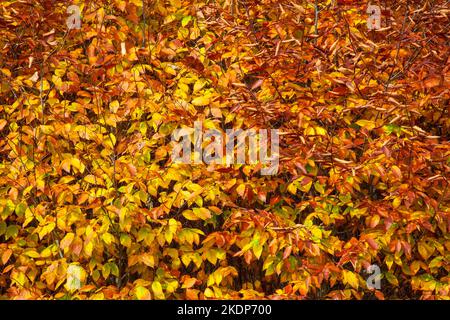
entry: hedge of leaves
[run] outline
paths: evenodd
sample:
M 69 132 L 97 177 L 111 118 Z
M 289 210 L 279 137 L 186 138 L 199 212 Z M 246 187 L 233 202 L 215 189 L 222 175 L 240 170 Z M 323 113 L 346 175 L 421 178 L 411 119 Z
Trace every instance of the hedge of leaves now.
M 0 1 L 0 297 L 7 299 L 141 299 L 449 299 L 450 241 L 449 181 L 450 155 L 448 8 L 445 1 L 388 0 L 378 3 L 382 9 L 382 30 L 367 31 L 367 3 L 360 1 L 247 0 L 215 1 L 171 0 L 21 1 Z M 280 133 L 280 166 L 277 175 L 261 176 L 260 165 L 234 165 L 180 164 L 171 162 L 171 133 L 178 128 L 192 128 L 196 120 L 206 128 L 278 129 Z M 82 29 L 66 29 L 66 8 L 74 3 L 82 10 Z M 381 269 L 381 288 L 367 286 L 367 267 L 375 264 Z M 72 279 L 70 269 L 76 270 L 78 279 Z

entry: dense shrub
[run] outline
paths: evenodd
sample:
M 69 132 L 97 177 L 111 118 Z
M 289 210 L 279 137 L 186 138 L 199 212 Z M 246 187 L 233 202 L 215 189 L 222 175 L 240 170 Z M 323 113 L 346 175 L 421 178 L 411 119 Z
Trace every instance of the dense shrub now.
M 445 1 L 382 0 L 382 30 L 367 31 L 365 1 L 242 1 L 142 0 L 52 1 L 5 1 L 0 2 L 0 295 L 5 298 L 154 299 L 256 298 L 345 299 L 448 298 L 450 289 L 449 136 L 449 87 L 448 8 Z M 171 160 L 173 129 L 191 127 L 200 120 L 205 128 L 279 129 L 280 133 L 280 167 L 276 175 L 261 176 L 260 165 L 175 164 Z M 81 29 L 67 30 L 67 6 L 78 4 L 82 12 Z M 375 263 L 382 273 L 381 289 L 367 287 L 367 268 Z M 82 288 L 70 276 L 76 270 Z

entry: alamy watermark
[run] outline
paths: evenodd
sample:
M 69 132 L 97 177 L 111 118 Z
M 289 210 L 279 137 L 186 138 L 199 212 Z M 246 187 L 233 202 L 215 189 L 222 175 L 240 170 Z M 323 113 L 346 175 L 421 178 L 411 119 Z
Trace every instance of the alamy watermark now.
M 375 289 L 380 290 L 381 288 L 381 271 L 379 266 L 375 264 L 373 264 L 368 267 L 366 271 L 368 274 L 372 274 L 367 278 L 366 283 L 368 288 L 371 289 Z
M 369 4 L 366 13 L 370 14 L 367 20 L 367 26 L 368 30 L 377 30 L 381 28 L 381 10 L 379 6 L 377 5 L 373 5 Z
M 278 173 L 279 159 L 279 133 L 277 129 L 272 129 L 268 130 L 264 129 L 257 130 L 253 129 L 244 130 L 240 129 L 227 129 L 225 134 L 217 129 L 208 130 L 203 132 L 202 121 L 196 121 L 193 128 L 180 128 L 175 130 L 172 134 L 172 141 L 174 145 L 171 158 L 174 163 L 199 164 L 215 164 L 228 166 L 232 164 L 249 164 L 253 165 L 261 163 L 262 167 L 260 173 L 263 175 L 274 175 Z M 235 141 L 237 150 L 235 155 Z M 203 148 L 205 142 L 209 143 Z M 245 143 L 248 139 L 248 145 Z M 192 153 L 192 144 L 194 148 Z
M 373 5 L 369 3 L 367 9 L 366 13 L 369 14 L 367 21 L 367 26 L 368 30 L 376 30 L 381 28 L 381 8 L 377 5 Z M 66 24 L 69 30 L 74 29 L 81 29 L 81 11 L 79 6 L 75 5 L 70 5 L 67 9 L 67 13 L 71 15 L 66 19 Z
M 84 271 L 81 266 L 74 264 L 70 264 L 67 269 L 66 289 L 70 291 L 74 291 L 80 289 L 82 285 L 82 280 Z
M 80 17 L 81 11 L 78 5 L 72 5 L 67 8 L 67 13 L 71 14 L 70 15 L 66 20 L 66 24 L 69 30 L 74 29 L 80 29 L 81 27 L 81 15 Z

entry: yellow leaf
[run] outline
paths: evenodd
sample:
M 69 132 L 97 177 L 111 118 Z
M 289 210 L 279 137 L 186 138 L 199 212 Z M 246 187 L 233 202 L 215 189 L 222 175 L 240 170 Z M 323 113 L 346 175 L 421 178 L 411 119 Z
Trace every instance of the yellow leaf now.
M 219 271 L 217 271 L 213 273 L 214 280 L 217 285 L 221 285 L 220 284 L 223 278 L 222 273 Z
M 176 76 L 174 75 L 176 75 L 176 71 L 173 66 L 169 65 L 167 65 L 164 67 L 164 71 L 169 74 L 172 75 Z
M 72 181 L 76 179 L 72 176 L 63 176 L 59 181 L 60 184 L 67 184 Z
M 114 134 L 112 133 L 110 133 L 109 136 L 111 140 L 113 146 L 117 145 L 116 144 L 116 138 Z
M 110 245 L 110 244 L 115 242 L 113 235 L 109 233 L 104 233 L 101 237 L 106 244 L 109 245 Z
M 50 85 L 48 81 L 44 79 L 45 80 L 43 80 L 39 83 L 37 84 L 39 89 L 41 89 L 41 87 L 43 91 L 49 90 L 50 89 Z
M 187 220 L 196 221 L 194 220 L 199 220 L 200 218 L 196 215 L 194 214 L 192 210 L 186 210 L 182 212 L 182 214 Z
M 318 126 L 314 128 L 317 136 L 318 135 L 326 136 L 327 132 L 324 128 Z
M 385 261 L 386 259 L 386 264 L 388 268 L 388 270 L 390 270 L 392 266 L 394 258 L 393 255 L 387 255 Z
M 36 186 L 38 190 L 43 191 L 44 191 L 45 185 L 45 181 L 41 179 L 37 179 L 36 182 Z
M 193 211 L 196 216 L 203 220 L 205 220 L 211 218 L 211 214 L 209 210 L 205 208 L 193 208 Z
M 90 257 L 92 254 L 94 246 L 92 242 L 88 242 L 84 247 L 84 250 L 88 257 Z
M 40 125 L 39 127 L 42 133 L 46 135 L 48 135 L 54 132 L 54 127 L 49 125 Z
M 363 127 L 368 130 L 371 130 L 375 128 L 376 126 L 374 121 L 370 120 L 358 120 L 356 123 L 358 126 Z
M 418 251 L 425 261 L 426 260 L 434 253 L 435 249 L 435 247 L 431 245 L 430 245 L 424 241 L 420 241 L 418 244 Z
M 254 244 L 252 248 L 253 250 L 253 252 L 256 258 L 259 259 L 261 256 L 263 248 L 263 247 L 259 242 L 255 244 Z
M 146 265 L 150 267 L 154 267 L 155 265 L 155 261 L 153 255 L 149 254 L 150 253 L 145 253 L 140 256 L 140 260 Z
M 358 289 L 359 285 L 359 282 L 357 277 L 355 273 L 352 272 L 347 270 L 343 270 L 343 283 L 346 284 L 350 284 L 354 289 Z
M 26 283 L 27 279 L 24 273 L 14 270 L 11 274 L 11 280 L 16 283 L 19 284 L 20 287 L 24 287 L 25 283 Z
M 10 76 L 12 75 L 9 69 L 3 68 L 1 69 L 0 69 L 2 73 L 8 77 L 12 77 Z
M 401 203 L 401 199 L 399 197 L 395 197 L 392 204 L 393 206 L 393 208 L 397 208 L 399 207 Z
M 49 247 L 45 248 L 42 252 L 41 250 L 40 257 L 44 258 L 48 258 L 48 257 L 52 256 L 52 252 L 50 248 Z
M 70 158 L 70 163 L 73 167 L 77 169 L 82 173 L 84 172 L 85 168 L 84 164 L 82 164 L 80 160 L 76 158 L 72 158 L 71 160 Z
M 298 188 L 302 191 L 306 193 L 309 192 L 310 189 L 312 185 L 312 180 L 309 181 L 309 182 L 303 185 L 300 185 Z
M 287 189 L 291 194 L 295 195 L 297 192 L 297 188 L 295 184 L 294 183 L 290 183 L 287 188 Z
M 416 260 L 412 262 L 410 266 L 412 274 L 415 275 L 419 270 L 421 266 L 419 261 Z
M 214 265 L 215 265 L 217 261 L 217 257 L 216 252 L 214 249 L 211 249 L 206 252 L 206 256 L 207 260 L 213 264 Z
M 200 90 L 205 86 L 206 83 L 207 82 L 201 79 L 198 80 L 194 83 L 193 92 L 194 93 L 198 92 Z
M 312 127 L 307 127 L 305 130 L 305 135 L 309 136 L 312 135 L 312 136 L 316 134 L 314 128 Z
M 210 288 L 206 288 L 205 292 L 204 293 L 205 297 L 211 298 L 214 297 L 214 293 Z
M 315 237 L 319 239 L 323 238 L 322 237 L 322 231 L 320 229 L 316 228 L 315 228 L 311 230 L 311 234 Z
M 185 254 L 181 256 L 182 263 L 187 267 L 190 263 L 192 259 L 191 255 L 189 254 Z
M 160 283 L 161 282 L 155 281 L 152 284 L 152 290 L 154 294 L 156 299 L 163 299 L 165 298 L 164 294 L 162 290 L 162 287 Z
M 171 218 L 172 219 L 169 219 L 168 223 L 169 229 L 171 233 L 175 233 L 177 230 L 178 224 L 176 220 Z
M 151 299 L 151 295 L 150 291 L 147 288 L 140 286 L 136 288 L 136 297 L 140 300 L 149 300 Z
M 242 197 L 244 197 L 246 186 L 245 184 L 240 184 L 236 189 L 237 193 Z
M 111 102 L 109 106 L 110 110 L 112 113 L 116 113 L 119 108 L 120 105 L 118 101 L 116 100 L 115 100 Z
M 195 106 L 204 106 L 209 105 L 210 101 L 211 100 L 207 97 L 203 96 L 195 98 L 190 102 Z
M 94 175 L 90 174 L 86 176 L 85 176 L 83 180 L 91 184 L 96 184 L 96 177 Z

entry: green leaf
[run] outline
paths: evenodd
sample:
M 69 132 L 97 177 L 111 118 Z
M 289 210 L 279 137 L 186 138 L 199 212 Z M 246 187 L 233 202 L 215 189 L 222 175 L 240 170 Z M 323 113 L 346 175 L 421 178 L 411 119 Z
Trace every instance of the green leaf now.
M 0 236 L 4 234 L 5 233 L 7 229 L 7 225 L 6 222 L 2 221 L 0 223 Z
M 15 213 L 18 215 L 16 216 L 23 217 L 27 207 L 28 206 L 24 203 L 19 203 L 16 207 L 15 209 Z
M 191 16 L 185 16 L 181 21 L 181 25 L 184 27 L 191 21 L 193 17 Z
M 102 274 L 104 279 L 107 279 L 109 276 L 111 272 L 110 264 L 108 263 L 104 265 L 103 264 L 102 270 Z
M 6 240 L 10 238 L 14 238 L 18 235 L 19 229 L 20 228 L 16 225 L 11 225 L 7 227 L 5 237 Z
M 444 257 L 440 256 L 435 258 L 430 262 L 429 267 L 433 269 L 436 268 L 440 268 L 443 264 Z
M 322 194 L 326 191 L 324 191 L 324 186 L 317 181 L 314 184 L 314 186 L 315 190 L 321 194 Z
M 258 259 L 260 258 L 262 253 L 263 247 L 259 242 L 258 240 L 258 243 L 256 243 L 254 244 L 252 250 L 253 248 L 253 252 L 256 258 Z
M 117 277 L 119 276 L 119 269 L 116 263 L 111 262 L 110 264 L 109 262 L 111 273 L 111 274 Z
M 401 132 L 401 127 L 397 126 L 393 124 L 390 124 L 383 126 L 384 131 L 388 134 L 396 133 L 398 136 Z
M 386 272 L 385 275 L 387 281 L 391 284 L 395 286 L 398 286 L 399 284 L 398 280 L 394 274 L 390 272 Z
M 120 242 L 123 246 L 127 247 L 131 247 L 132 241 L 131 242 L 131 237 L 127 234 L 121 234 L 120 238 Z

